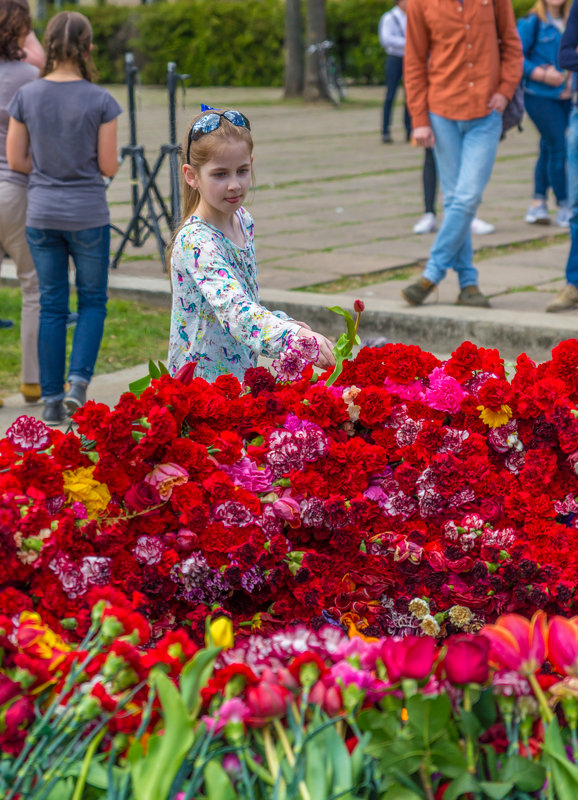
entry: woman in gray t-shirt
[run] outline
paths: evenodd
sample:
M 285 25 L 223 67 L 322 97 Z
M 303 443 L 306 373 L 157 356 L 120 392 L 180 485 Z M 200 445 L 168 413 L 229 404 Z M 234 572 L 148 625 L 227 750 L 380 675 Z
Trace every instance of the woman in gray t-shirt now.
M 20 329 L 22 374 L 21 391 L 25 401 L 36 402 L 41 396 L 38 358 L 39 294 L 38 279 L 25 234 L 27 175 L 11 171 L 6 158 L 6 138 L 9 122 L 8 105 L 20 87 L 39 78 L 39 70 L 25 61 L 25 41 L 31 31 L 31 16 L 26 0 L 0 0 L 0 198 L 0 266 L 6 254 L 15 262 L 22 295 L 21 325 Z
M 43 419 L 49 424 L 59 424 L 85 402 L 87 387 L 93 373 L 103 333 L 107 298 L 107 284 L 110 242 L 110 223 L 103 176 L 113 176 L 118 168 L 116 133 L 120 106 L 108 92 L 92 83 L 90 54 L 92 33 L 88 19 L 77 12 L 61 12 L 50 20 L 44 40 L 47 62 L 41 79 L 19 89 L 9 106 L 10 122 L 7 145 L 8 160 L 12 169 L 29 174 L 26 235 L 39 277 L 41 294 L 39 349 L 41 383 L 45 404 Z M 75 264 L 79 316 L 74 337 L 68 372 L 69 389 L 64 393 L 66 330 L 69 290 L 68 267 L 69 255 Z

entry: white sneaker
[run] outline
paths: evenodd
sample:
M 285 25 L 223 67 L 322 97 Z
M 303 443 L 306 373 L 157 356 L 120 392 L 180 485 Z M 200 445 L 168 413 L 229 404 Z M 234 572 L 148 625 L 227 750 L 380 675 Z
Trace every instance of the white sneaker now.
M 429 212 L 424 214 L 421 218 L 413 227 L 413 232 L 416 234 L 422 234 L 433 233 L 437 231 L 437 220 L 435 214 Z
M 532 224 L 549 225 L 551 222 L 550 216 L 545 202 L 543 201 L 536 205 L 532 205 L 528 210 L 524 218 L 527 223 Z
M 471 226 L 471 230 L 472 234 L 477 235 L 484 235 L 491 234 L 495 232 L 495 226 L 479 218 L 475 217 L 472 221 Z
M 556 217 L 556 226 L 563 228 L 570 228 L 570 219 L 572 215 L 572 208 L 565 206 L 561 206 L 558 210 Z

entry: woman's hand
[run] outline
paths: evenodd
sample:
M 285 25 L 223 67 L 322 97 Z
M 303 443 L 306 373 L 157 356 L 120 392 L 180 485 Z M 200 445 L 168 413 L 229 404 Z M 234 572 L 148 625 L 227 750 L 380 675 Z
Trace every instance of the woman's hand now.
M 324 336 L 309 329 L 304 328 L 300 328 L 297 335 L 300 338 L 314 338 L 318 344 L 319 350 L 319 355 L 315 365 L 324 370 L 327 369 L 335 364 L 335 358 L 333 352 L 333 347 L 330 341 Z
M 535 68 L 532 72 L 530 77 L 534 80 L 544 83 L 555 88 L 562 86 L 567 79 L 566 74 L 557 70 L 554 65 L 543 65 Z
M 435 139 L 433 131 L 430 126 L 421 126 L 413 129 L 412 133 L 412 137 L 418 145 L 428 148 L 434 147 Z

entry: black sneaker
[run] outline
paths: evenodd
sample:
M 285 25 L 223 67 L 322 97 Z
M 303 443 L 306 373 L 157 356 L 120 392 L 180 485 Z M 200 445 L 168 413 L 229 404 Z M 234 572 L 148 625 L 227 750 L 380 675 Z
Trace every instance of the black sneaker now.
M 45 402 L 43 412 L 43 421 L 49 426 L 58 426 L 67 420 L 67 414 L 62 400 L 57 400 L 59 401 Z
M 64 405 L 69 415 L 72 416 L 77 409 L 82 407 L 85 403 L 87 398 L 87 384 L 80 381 L 71 381 L 69 387 L 64 397 Z
M 382 142 L 385 143 L 390 144 L 388 143 L 393 143 L 393 139 L 390 133 L 386 132 L 382 134 Z
M 422 277 L 419 281 L 406 287 L 406 288 L 401 291 L 403 297 L 411 306 L 420 306 L 437 285 Z

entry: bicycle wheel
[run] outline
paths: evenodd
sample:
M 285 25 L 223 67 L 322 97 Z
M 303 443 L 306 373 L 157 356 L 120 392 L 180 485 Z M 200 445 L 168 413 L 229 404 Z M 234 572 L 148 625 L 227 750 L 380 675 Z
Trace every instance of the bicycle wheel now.
M 336 73 L 337 69 L 335 61 L 331 55 L 327 55 L 321 60 L 320 69 L 320 79 L 323 90 L 327 98 L 336 106 L 340 105 L 342 95 L 336 77 Z

